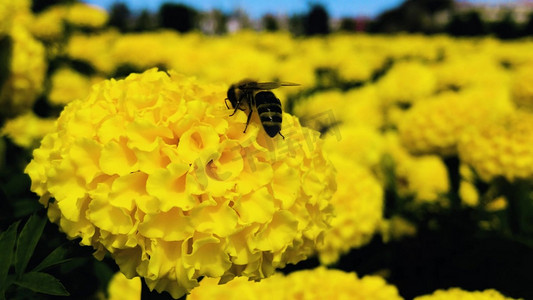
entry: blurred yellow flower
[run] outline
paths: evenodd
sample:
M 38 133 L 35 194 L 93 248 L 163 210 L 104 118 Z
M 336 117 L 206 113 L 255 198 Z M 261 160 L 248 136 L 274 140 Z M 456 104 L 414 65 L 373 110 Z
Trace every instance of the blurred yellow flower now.
M 500 176 L 505 178 L 510 181 L 518 179 L 529 179 L 533 178 L 533 137 L 533 113 L 518 110 L 516 112 L 497 122 L 488 122 L 470 129 L 467 133 L 463 135 L 459 143 L 459 153 L 461 160 L 473 167 L 482 180 L 489 181 Z
M 417 154 L 428 154 L 453 155 L 457 153 L 457 143 L 460 137 L 468 128 L 476 126 L 480 123 L 493 121 L 511 113 L 514 108 L 506 90 L 497 89 L 493 90 L 489 87 L 464 90 L 458 93 L 450 92 L 442 93 L 432 98 L 414 105 L 404 116 L 399 125 L 400 138 L 404 146 L 411 152 Z
M 460 179 L 459 191 L 459 195 L 462 204 L 471 207 L 475 207 L 479 205 L 480 199 L 479 192 L 474 184 L 476 179 L 475 174 L 471 167 L 464 163 L 461 163 L 459 167 Z
M 0 132 L 0 135 L 9 137 L 16 145 L 25 148 L 32 148 L 38 146 L 40 141 L 45 135 L 54 130 L 55 123 L 55 119 L 44 119 L 37 116 L 32 112 L 28 112 L 13 119 L 8 120 L 4 125 Z
M 443 194 L 447 193 L 449 189 L 449 182 L 447 169 L 440 157 L 436 155 L 423 155 L 419 156 L 411 155 L 400 142 L 397 132 L 388 132 L 385 134 L 386 148 L 385 152 L 393 159 L 394 163 L 395 173 L 394 171 L 397 192 L 404 197 L 413 197 L 416 203 L 435 202 L 443 199 Z
M 383 137 L 379 131 L 373 128 L 361 126 L 350 127 L 352 126 L 339 125 L 332 128 L 324 137 L 324 149 L 328 154 L 331 160 L 340 165 L 346 161 L 351 161 L 363 166 L 370 168 L 374 168 L 378 166 L 385 149 L 385 145 Z
M 461 49 L 460 45 L 455 44 L 451 47 L 452 51 L 457 51 L 457 53 L 448 53 L 449 58 L 438 64 L 433 68 L 437 82 L 437 86 L 439 90 L 455 89 L 477 87 L 484 88 L 507 87 L 509 80 L 509 76 L 500 65 L 499 61 L 481 49 Z
M 14 24 L 25 25 L 27 21 L 31 18 L 31 6 L 32 2 L 29 0 L 2 0 L 0 3 L 0 38 L 10 32 Z
M 29 26 L 29 28 L 33 35 L 40 39 L 48 41 L 60 40 L 63 36 L 64 32 L 64 26 L 63 22 L 67 11 L 66 7 L 62 5 L 56 5 L 50 7 L 44 11 L 36 15 L 33 21 Z
M 109 298 L 108 296 L 107 300 L 141 300 L 141 280 L 138 276 L 131 279 L 129 279 L 120 272 L 118 272 L 113 275 L 109 283 L 108 290 Z
M 47 64 L 45 58 L 45 50 L 42 44 L 33 38 L 25 27 L 17 25 L 12 28 L 10 33 L 13 43 L 8 77 L 6 81 L 0 89 L 0 107 L 2 107 L 0 115 L 9 116 L 14 116 L 24 112 L 31 108 L 36 99 L 43 90 L 43 85 Z
M 203 279 L 199 287 L 186 298 L 192 300 L 223 299 L 228 300 L 237 299 L 260 300 L 278 299 L 283 300 L 314 299 L 351 299 L 396 300 L 403 299 L 399 294 L 396 287 L 387 283 L 381 276 L 366 276 L 359 279 L 355 273 L 349 273 L 342 271 L 321 267 L 311 270 L 305 270 L 294 272 L 288 275 L 277 274 L 260 282 L 251 282 L 241 278 L 233 281 L 223 286 L 218 286 L 216 280 L 208 278 Z
M 403 165 L 398 166 L 398 175 L 407 179 L 406 182 L 406 189 L 403 193 L 415 195 L 415 202 L 435 202 L 440 198 L 444 198 L 449 189 L 448 171 L 444 163 L 440 157 L 435 155 L 425 155 L 427 156 L 414 157 Z
M 371 127 L 376 129 L 383 125 L 383 111 L 374 85 L 368 85 L 361 88 L 353 89 L 344 93 L 338 90 L 330 90 L 323 92 L 318 92 L 306 98 L 298 100 L 295 104 L 293 110 L 296 115 L 299 116 L 303 124 L 312 128 L 319 130 L 324 127 L 336 126 L 340 124 L 349 127 L 357 127 L 362 126 Z
M 522 66 L 513 74 L 512 87 L 512 93 L 513 99 L 518 106 L 533 110 L 533 63 L 526 65 Z
M 393 215 L 390 219 L 385 219 L 381 224 L 380 231 L 382 235 L 384 242 L 388 242 L 392 240 L 399 240 L 405 237 L 411 237 L 416 235 L 417 231 L 416 225 L 402 217 L 397 215 Z
M 397 103 L 413 103 L 425 98 L 433 93 L 436 87 L 436 79 L 431 69 L 420 62 L 412 61 L 401 61 L 394 64 L 387 72 L 377 83 L 378 94 L 383 99 L 384 103 L 390 104 Z
M 67 13 L 64 19 L 69 23 L 81 27 L 98 28 L 104 26 L 108 19 L 107 11 L 99 7 L 90 5 L 83 3 L 76 3 L 67 6 Z
M 70 58 L 84 61 L 90 63 L 96 70 L 108 75 L 116 68 L 116 63 L 113 59 L 112 54 L 110 50 L 120 35 L 116 30 L 109 30 L 98 34 L 88 35 L 78 33 L 74 33 L 69 40 L 65 48 L 66 53 Z
M 177 299 L 197 286 L 199 277 L 214 277 L 226 282 L 240 275 L 257 281 L 273 274 L 276 268 L 305 259 L 320 241 L 332 216 L 330 200 L 336 188 L 334 168 L 324 156 L 318 132 L 301 127 L 294 116 L 284 114 L 281 132 L 286 136 L 271 138 L 263 131 L 256 113 L 245 134 L 246 113 L 240 111 L 232 118 L 224 103 L 228 86 L 200 84 L 193 78 L 151 69 L 141 74 L 132 74 L 124 80 L 108 80 L 95 85 L 87 98 L 74 101 L 67 105 L 58 120 L 56 130 L 45 137 L 26 170 L 32 180 L 32 191 L 41 196 L 40 202 L 48 207 L 49 217 L 71 238 L 81 238 L 81 244 L 94 246 L 98 258 L 109 252 L 127 278 L 142 276 L 149 288 L 168 292 Z
M 450 299 L 459 300 L 511 300 L 515 298 L 506 297 L 499 292 L 493 289 L 489 289 L 482 291 L 466 291 L 459 288 L 451 288 L 447 290 L 438 290 L 430 295 L 419 296 L 413 299 L 416 300 L 446 300 Z
M 383 196 L 383 189 L 379 182 L 371 172 L 354 161 L 347 159 L 341 160 L 332 160 L 337 170 L 337 179 L 338 189 L 331 200 L 335 210 L 335 216 L 332 220 L 330 229 L 325 233 L 324 240 L 324 244 L 318 247 L 319 257 L 322 264 L 332 264 L 338 261 L 340 255 L 347 253 L 350 249 L 360 247 L 369 242 L 373 235 L 380 227 L 383 216 L 384 201 Z
M 50 79 L 51 83 L 51 88 L 48 97 L 50 102 L 57 105 L 64 105 L 76 99 L 84 98 L 89 94 L 93 81 L 97 81 L 102 78 L 92 79 L 69 68 L 60 68 L 54 72 Z
M 462 204 L 463 204 L 470 207 L 476 207 L 479 203 L 479 193 L 477 189 L 474 184 L 470 182 L 465 180 L 461 180 L 460 182 L 459 191 L 459 195 L 461 199 Z

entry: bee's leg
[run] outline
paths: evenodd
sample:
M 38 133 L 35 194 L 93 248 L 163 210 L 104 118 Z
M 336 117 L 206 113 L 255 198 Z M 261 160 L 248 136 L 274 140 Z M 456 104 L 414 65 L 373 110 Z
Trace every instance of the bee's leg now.
M 280 133 L 282 132 L 278 132 L 279 135 L 282 136 L 283 140 L 284 139 L 286 138 Z
M 228 110 L 229 108 L 229 107 L 227 103 L 228 99 L 227 97 L 225 100 L 225 104 L 227 108 Z
M 245 95 L 241 95 L 241 97 L 237 100 L 236 105 L 234 109 L 234 111 L 230 116 L 236 115 L 234 114 L 236 113 L 238 109 L 245 110 L 240 107 L 242 105 L 240 105 L 242 100 L 244 96 Z
M 251 116 L 253 111 L 251 108 L 250 111 L 248 114 L 246 125 L 244 130 L 243 133 L 245 133 L 250 122 Z
M 230 117 L 234 115 L 235 115 L 236 111 L 238 110 L 240 105 L 238 104 L 240 103 L 238 103 L 235 108 L 233 113 L 229 115 L 231 116 Z

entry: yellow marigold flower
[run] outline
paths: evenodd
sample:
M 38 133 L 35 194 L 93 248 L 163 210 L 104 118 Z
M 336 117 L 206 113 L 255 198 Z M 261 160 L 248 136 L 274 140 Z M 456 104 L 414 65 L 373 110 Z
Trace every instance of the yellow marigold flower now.
M 414 298 L 414 300 L 446 300 L 450 299 L 459 300 L 511 300 L 515 298 L 506 297 L 499 292 L 493 289 L 489 289 L 482 291 L 466 291 L 459 288 L 451 288 L 447 290 L 436 290 L 433 294 L 421 296 Z
M 338 124 L 342 124 L 351 127 L 366 126 L 374 128 L 378 128 L 383 125 L 383 109 L 381 105 L 374 85 L 369 85 L 364 87 L 351 90 L 345 93 L 337 90 L 331 90 L 323 92 L 318 92 L 307 98 L 301 99 L 295 103 L 294 112 L 302 121 L 306 125 L 318 130 L 322 127 L 336 126 Z
M 29 28 L 33 35 L 40 39 L 50 41 L 55 40 L 59 40 L 63 36 L 64 30 L 64 19 L 67 12 L 67 8 L 62 5 L 55 5 L 36 15 L 33 21 L 29 26 Z
M 413 61 L 401 61 L 394 64 L 392 68 L 377 82 L 378 93 L 385 103 L 412 103 L 428 96 L 434 92 L 436 87 L 436 80 L 434 75 L 430 68 L 419 62 Z M 417 80 L 413 81 L 414 77 Z
M 373 128 L 361 126 L 355 127 L 341 125 L 333 128 L 325 137 L 324 149 L 328 153 L 331 160 L 340 165 L 346 161 L 352 161 L 364 166 L 371 168 L 378 166 L 385 149 L 385 144 L 382 136 L 379 131 Z
M 476 188 L 473 183 L 470 182 L 465 180 L 461 180 L 460 182 L 459 191 L 459 195 L 463 204 L 470 207 L 476 207 L 479 203 L 479 194 Z
M 349 273 L 342 271 L 320 267 L 315 269 L 294 272 L 288 275 L 277 274 L 260 282 L 251 282 L 243 279 L 235 280 L 223 286 L 218 286 L 216 280 L 205 278 L 197 288 L 186 298 L 191 300 L 218 299 L 240 299 L 259 300 L 278 299 L 285 300 L 308 299 L 373 299 L 378 300 L 382 299 L 392 300 L 403 299 L 399 294 L 396 287 L 387 283 L 381 276 L 365 276 L 359 279 L 355 273 Z
M 522 66 L 513 74 L 512 87 L 512 91 L 513 99 L 518 106 L 521 106 L 529 109 L 533 109 L 533 63 L 531 64 Z
M 73 34 L 69 40 L 66 49 L 66 54 L 71 58 L 85 61 L 93 65 L 97 70 L 107 74 L 111 73 L 115 69 L 116 65 L 110 52 L 116 40 L 120 35 L 116 30 L 109 30 L 108 31 L 95 35 Z
M 449 182 L 447 169 L 440 157 L 435 155 L 427 155 L 415 156 L 410 154 L 407 150 L 400 142 L 398 134 L 394 132 L 389 132 L 385 135 L 386 147 L 385 152 L 393 158 L 395 165 L 395 173 L 397 185 L 397 192 L 402 196 L 410 196 L 414 197 L 415 202 L 421 203 L 442 200 L 441 196 L 449 190 Z
M 404 218 L 400 216 L 395 215 L 388 219 L 384 220 L 381 224 L 380 230 L 383 238 L 384 242 L 388 242 L 392 240 L 399 240 L 405 237 L 411 237 L 416 235 L 417 231 L 416 225 Z
M 31 148 L 37 146 L 42 138 L 48 133 L 53 131 L 54 127 L 55 119 L 46 119 L 40 118 L 30 111 L 25 114 L 17 117 L 6 122 L 0 133 L 10 138 L 18 146 L 26 148 Z
M 471 168 L 465 163 L 461 163 L 459 167 L 459 171 L 461 179 L 459 189 L 459 195 L 463 204 L 470 207 L 476 207 L 479 203 L 479 193 L 476 188 L 474 184 L 475 180 L 475 174 Z
M 478 86 L 482 88 L 489 87 L 506 87 L 509 81 L 509 77 L 498 61 L 491 56 L 478 49 L 469 49 L 467 50 L 459 51 L 446 60 L 434 67 L 434 73 L 436 77 L 438 89 L 461 88 Z
M 407 179 L 407 183 L 405 194 L 414 193 L 416 202 L 433 202 L 439 200 L 449 189 L 449 182 L 447 169 L 444 163 L 440 157 L 435 155 L 425 155 L 427 156 L 414 157 L 403 166 L 399 166 L 399 173 L 405 172 L 405 174 L 399 174 L 399 176 L 405 176 Z M 406 169 L 400 170 L 401 167 Z
M 404 116 L 399 125 L 399 132 L 401 141 L 408 150 L 416 154 L 429 154 L 452 155 L 457 153 L 457 143 L 460 136 L 467 129 L 479 123 L 498 119 L 513 111 L 513 105 L 506 90 L 486 88 L 481 89 L 477 88 L 463 91 L 458 93 L 448 92 L 440 94 L 432 98 L 414 105 Z
M 518 110 L 498 122 L 488 122 L 472 128 L 467 133 L 463 135 L 459 143 L 459 153 L 461 160 L 473 167 L 482 180 L 489 181 L 499 176 L 504 177 L 511 182 L 517 179 L 529 179 L 533 178 L 533 139 L 533 113 Z
M 71 238 L 81 237 L 81 244 L 94 246 L 97 258 L 109 252 L 127 278 L 143 276 L 149 288 L 169 292 L 175 299 L 189 292 L 198 284 L 198 277 L 214 277 L 226 282 L 239 275 L 258 280 L 270 276 L 276 268 L 302 260 L 313 252 L 316 243 L 320 241 L 331 217 L 330 199 L 336 188 L 334 169 L 324 156 L 318 132 L 301 127 L 295 117 L 284 113 L 282 131 L 285 137 L 270 138 L 262 128 L 256 113 L 245 134 L 246 113 L 240 111 L 233 117 L 225 105 L 227 86 L 202 84 L 193 79 L 152 69 L 140 74 L 132 74 L 125 79 L 104 81 L 94 86 L 88 97 L 68 103 L 57 122 L 57 129 L 45 137 L 26 170 L 32 180 L 32 190 L 41 196 L 41 202 L 48 207 L 49 217 Z
M 318 250 L 320 261 L 324 264 L 330 264 L 334 263 L 338 260 L 340 255 L 347 253 L 350 249 L 360 247 L 369 242 L 373 235 L 380 227 L 383 216 L 383 194 L 384 194 L 382 186 L 372 173 L 367 169 L 348 159 L 345 159 L 340 161 L 332 160 L 337 170 L 337 177 L 338 189 L 332 199 L 332 203 L 335 209 L 335 216 L 332 220 L 331 225 L 331 229 L 326 232 L 324 238 L 324 244 L 319 246 Z
M 10 33 L 13 41 L 12 55 L 9 68 L 10 72 L 6 81 L 0 89 L 0 107 L 2 107 L 0 114 L 6 116 L 14 116 L 27 110 L 31 107 L 43 88 L 43 83 L 47 66 L 45 58 L 45 49 L 42 44 L 35 40 L 27 30 L 21 26 L 18 25 L 13 27 Z
M 69 5 L 68 8 L 65 20 L 69 23 L 78 26 L 83 27 L 98 28 L 104 26 L 108 20 L 108 16 L 107 12 L 103 9 L 96 6 L 89 5 L 84 3 L 74 3 L 76 4 Z
M 0 38 L 4 35 L 9 33 L 14 23 L 20 23 L 21 21 L 25 24 L 27 19 L 31 16 L 31 0 L 4 0 L 0 2 Z
M 109 297 L 106 299 L 111 300 L 125 300 L 123 299 L 132 300 L 141 300 L 141 279 L 138 277 L 136 277 L 129 279 L 121 272 L 116 272 L 109 283 L 108 290 Z
M 69 68 L 62 68 L 55 71 L 51 78 L 51 89 L 48 97 L 51 103 L 59 105 L 64 105 L 76 99 L 83 98 L 89 94 L 93 81 L 97 81 L 102 78 L 97 78 L 91 79 Z

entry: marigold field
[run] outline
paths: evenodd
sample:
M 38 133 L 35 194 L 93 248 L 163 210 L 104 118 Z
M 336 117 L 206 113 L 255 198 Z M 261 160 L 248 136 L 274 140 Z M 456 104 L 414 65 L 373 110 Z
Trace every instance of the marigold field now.
M 241 31 L 225 35 L 183 34 L 168 30 L 125 34 L 106 26 L 107 12 L 81 3 L 53 6 L 38 14 L 31 13 L 29 1 L 6 0 L 0 6 L 0 299 L 51 299 L 57 296 L 91 299 L 156 299 L 530 299 L 533 262 L 533 39 L 502 41 L 492 38 L 457 38 L 441 35 L 378 35 L 339 33 L 313 37 L 296 37 L 286 32 Z M 247 78 L 263 82 L 290 82 L 300 84 L 272 90 L 283 106 L 282 136 L 268 137 L 256 112 L 246 130 L 248 107 L 228 108 L 227 91 L 231 84 Z

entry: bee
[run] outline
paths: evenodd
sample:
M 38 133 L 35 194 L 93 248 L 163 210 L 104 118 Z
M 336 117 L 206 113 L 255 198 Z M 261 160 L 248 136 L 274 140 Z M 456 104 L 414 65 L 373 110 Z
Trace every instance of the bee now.
M 247 107 L 249 110 L 246 125 L 243 132 L 245 133 L 250 121 L 255 106 L 263 127 L 266 132 L 271 138 L 278 134 L 284 138 L 280 131 L 282 120 L 282 109 L 280 100 L 270 90 L 278 88 L 282 86 L 298 86 L 299 84 L 287 82 L 258 82 L 248 79 L 246 79 L 230 86 L 227 92 L 227 97 L 225 100 L 227 108 L 230 109 L 227 103 L 228 99 L 235 111 L 229 116 L 234 116 L 238 109 L 244 111 Z

